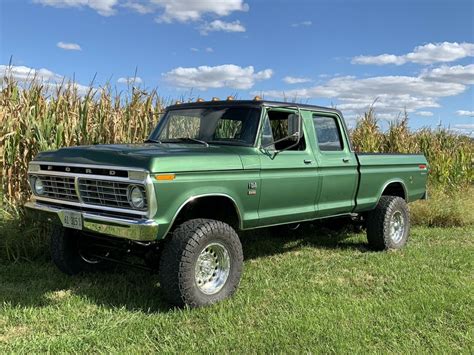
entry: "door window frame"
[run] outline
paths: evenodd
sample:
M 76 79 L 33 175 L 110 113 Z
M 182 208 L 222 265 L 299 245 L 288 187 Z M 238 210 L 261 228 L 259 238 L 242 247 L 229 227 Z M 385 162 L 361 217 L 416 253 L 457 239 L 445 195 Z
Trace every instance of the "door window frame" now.
M 266 121 L 269 121 L 268 110 L 278 111 L 292 113 L 296 114 L 300 114 L 301 124 L 303 136 L 305 140 L 305 150 L 285 150 L 281 151 L 276 155 L 287 154 L 292 154 L 290 155 L 299 154 L 312 154 L 310 145 L 312 145 L 308 139 L 308 133 L 305 127 L 305 121 L 303 118 L 303 114 L 301 109 L 298 109 L 298 107 L 289 105 L 289 106 L 278 107 L 266 106 L 262 106 L 262 114 L 259 134 L 258 135 L 258 142 L 257 146 L 260 151 L 264 151 L 265 150 L 262 146 L 263 132 Z M 273 137 L 273 130 L 272 135 Z
M 318 154 L 329 155 L 338 155 L 342 154 L 346 155 L 353 151 L 347 133 L 347 127 L 341 115 L 330 112 L 318 111 L 311 111 L 311 123 L 313 130 L 315 146 Z M 319 143 L 316 130 L 316 126 L 314 122 L 314 116 L 325 117 L 329 117 L 335 120 L 341 142 L 343 146 L 341 150 L 320 150 Z

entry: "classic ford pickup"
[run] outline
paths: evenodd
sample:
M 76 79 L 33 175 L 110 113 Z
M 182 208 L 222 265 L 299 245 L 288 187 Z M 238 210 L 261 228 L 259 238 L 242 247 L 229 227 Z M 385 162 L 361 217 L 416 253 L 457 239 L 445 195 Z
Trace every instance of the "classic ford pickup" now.
M 376 250 L 399 249 L 407 242 L 410 225 L 408 202 L 426 197 L 427 161 L 423 155 L 378 154 L 358 154 L 352 150 L 344 120 L 339 110 L 308 105 L 259 100 L 229 100 L 214 99 L 208 102 L 178 103 L 167 108 L 159 123 L 144 143 L 136 144 L 78 146 L 40 153 L 29 165 L 29 182 L 34 196 L 25 206 L 39 218 L 52 223 L 51 250 L 53 260 L 59 269 L 70 275 L 104 266 L 111 262 L 131 264 L 130 259 L 144 261 L 135 263 L 145 268 L 158 270 L 161 287 L 166 298 L 171 304 L 195 307 L 211 304 L 229 297 L 236 291 L 242 273 L 243 257 L 238 231 L 286 224 L 290 225 L 335 216 L 357 216 L 366 223 L 369 246 Z

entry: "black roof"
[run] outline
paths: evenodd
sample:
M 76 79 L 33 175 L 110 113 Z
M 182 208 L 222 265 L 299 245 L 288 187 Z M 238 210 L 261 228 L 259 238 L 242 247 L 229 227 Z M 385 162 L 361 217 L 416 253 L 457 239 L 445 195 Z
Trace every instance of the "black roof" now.
M 339 110 L 332 108 L 314 105 L 305 104 L 289 102 L 284 102 L 264 100 L 220 100 L 218 101 L 212 101 L 190 102 L 171 105 L 166 108 L 170 110 L 186 108 L 209 107 L 230 106 L 235 106 L 258 107 L 264 106 L 277 107 L 285 106 L 288 107 L 296 107 L 314 110 L 317 110 L 336 113 L 342 116 L 341 112 Z

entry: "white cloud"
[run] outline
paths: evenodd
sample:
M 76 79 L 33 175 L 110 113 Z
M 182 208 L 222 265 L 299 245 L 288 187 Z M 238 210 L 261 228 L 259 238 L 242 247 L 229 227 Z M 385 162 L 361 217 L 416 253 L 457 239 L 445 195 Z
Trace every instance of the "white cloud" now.
M 454 127 L 456 128 L 470 130 L 474 130 L 474 124 L 455 124 Z
M 114 6 L 118 4 L 118 0 L 33 0 L 34 4 L 35 3 L 41 4 L 45 6 L 50 6 L 58 8 L 63 8 L 72 7 L 79 8 L 88 7 L 94 10 L 98 13 L 103 16 L 110 16 L 116 13 Z
M 287 76 L 283 78 L 283 80 L 284 82 L 290 84 L 297 84 L 309 82 L 311 81 L 311 79 L 302 77 L 297 77 Z
M 138 2 L 131 0 L 123 4 L 122 6 L 131 9 L 136 12 L 140 14 L 147 14 L 152 13 L 156 10 L 156 6 L 152 4 L 145 2 Z
M 459 116 L 461 116 L 474 117 L 474 111 L 462 110 L 455 111 L 457 112 L 455 113 Z
M 131 85 L 135 84 L 139 84 L 143 82 L 142 78 L 138 77 L 120 77 L 117 81 L 117 83 Z
M 35 69 L 24 66 L 14 66 L 0 65 L 0 79 L 2 81 L 4 76 L 10 77 L 20 82 L 26 82 L 30 81 L 34 79 L 42 82 L 49 81 L 60 82 L 63 78 L 62 76 L 58 75 L 47 69 L 43 68 L 39 69 Z
M 203 24 L 200 28 L 200 32 L 202 35 L 206 35 L 210 32 L 222 31 L 225 32 L 245 32 L 246 28 L 241 24 L 239 20 L 238 20 L 231 22 L 227 22 L 219 20 L 214 20 L 214 21 L 207 23 Z
M 464 128 L 454 128 L 452 127 L 449 129 L 452 133 L 460 135 L 465 135 L 474 139 L 474 129 Z
M 366 78 L 360 78 L 349 76 L 333 78 L 321 85 L 284 91 L 271 90 L 261 93 L 265 96 L 274 98 L 295 99 L 324 98 L 335 99 L 339 101 L 337 107 L 342 110 L 346 110 L 351 114 L 358 114 L 364 112 L 376 99 L 375 106 L 380 114 L 390 114 L 395 115 L 405 109 L 410 112 L 425 108 L 435 108 L 440 106 L 438 102 L 440 98 L 458 95 L 467 90 L 467 85 L 473 84 L 472 70 L 474 70 L 474 65 L 443 67 L 425 71 L 418 76 L 382 76 Z
M 312 21 L 307 20 L 305 21 L 304 21 L 296 23 L 291 24 L 292 27 L 297 27 L 306 26 L 304 27 L 310 26 L 312 25 Z
M 201 19 L 204 14 L 210 14 L 220 16 L 226 16 L 236 11 L 248 11 L 248 5 L 241 0 L 221 0 L 217 1 L 213 0 L 150 0 L 151 3 L 163 9 L 163 13 L 156 19 L 160 22 L 170 23 L 176 21 L 181 22 L 196 21 Z
M 210 53 L 214 52 L 214 49 L 212 47 L 207 47 L 202 50 L 208 53 Z M 201 50 L 198 48 L 192 47 L 191 46 L 190 51 L 194 52 L 198 52 Z
M 421 77 L 426 81 L 444 82 L 451 83 L 468 84 L 466 85 L 474 84 L 474 63 L 466 66 L 458 65 L 449 67 L 449 66 L 444 65 L 438 68 L 423 71 Z
M 165 80 L 174 86 L 184 88 L 197 88 L 203 90 L 210 88 L 218 88 L 225 87 L 237 89 L 249 89 L 254 86 L 256 81 L 269 79 L 273 74 L 272 69 L 266 69 L 255 73 L 254 66 L 242 67 L 230 64 L 211 67 L 207 66 L 191 67 L 187 68 L 179 67 L 163 74 Z
M 414 51 L 403 55 L 385 54 L 374 56 L 357 56 L 352 59 L 352 64 L 370 64 L 381 65 L 390 64 L 401 65 L 410 62 L 421 64 L 430 64 L 444 62 L 452 62 L 464 58 L 474 56 L 474 43 L 442 42 L 444 43 L 429 43 L 425 45 L 415 47 Z
M 65 50 L 76 51 L 81 51 L 82 49 L 79 44 L 74 43 L 70 43 L 62 42 L 61 41 L 57 43 L 57 47 Z
M 406 61 L 403 57 L 404 56 L 399 56 L 388 54 L 381 54 L 383 55 L 373 56 L 362 56 L 354 57 L 351 62 L 351 63 L 356 64 L 372 64 L 379 65 L 392 64 L 401 65 L 407 62 Z
M 85 95 L 90 90 L 90 86 L 85 86 L 71 81 L 67 78 L 44 68 L 38 69 L 31 68 L 24 66 L 14 66 L 0 65 L 0 87 L 4 85 L 5 78 L 9 78 L 19 83 L 20 85 L 25 84 L 27 85 L 33 81 L 40 83 L 51 89 L 57 88 L 58 86 L 72 84 L 78 91 L 79 95 Z
M 416 114 L 416 115 L 424 117 L 430 117 L 434 115 L 433 112 L 429 111 L 419 111 L 414 113 Z
M 455 133 L 469 136 L 470 137 L 474 138 L 474 124 L 455 124 L 450 130 L 454 132 Z

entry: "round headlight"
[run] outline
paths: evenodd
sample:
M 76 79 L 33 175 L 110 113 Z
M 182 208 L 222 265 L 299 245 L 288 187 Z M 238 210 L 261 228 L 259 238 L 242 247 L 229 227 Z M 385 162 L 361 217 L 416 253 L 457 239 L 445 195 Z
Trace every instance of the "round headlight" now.
M 143 208 L 145 204 L 145 198 L 144 194 L 141 189 L 137 186 L 133 186 L 130 190 L 129 195 L 129 201 L 132 207 L 136 209 L 143 209 Z
M 44 185 L 42 180 L 38 177 L 37 176 L 34 180 L 34 191 L 37 195 L 41 195 L 44 194 Z

